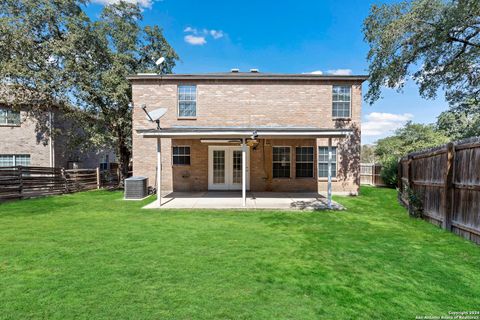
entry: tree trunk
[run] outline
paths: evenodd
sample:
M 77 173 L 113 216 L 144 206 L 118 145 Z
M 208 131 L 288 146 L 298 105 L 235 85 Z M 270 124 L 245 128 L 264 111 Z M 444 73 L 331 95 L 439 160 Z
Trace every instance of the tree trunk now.
M 118 185 L 119 187 L 123 187 L 124 183 L 124 179 L 128 177 L 129 165 L 131 154 L 130 150 L 126 144 L 126 138 L 125 140 L 121 131 L 117 133 L 117 154 L 119 158 L 119 177 Z

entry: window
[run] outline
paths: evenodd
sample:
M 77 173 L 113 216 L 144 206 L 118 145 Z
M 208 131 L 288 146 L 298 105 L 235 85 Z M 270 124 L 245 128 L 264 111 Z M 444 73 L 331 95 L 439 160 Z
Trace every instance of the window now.
M 196 85 L 183 85 L 178 87 L 178 117 L 196 117 Z
M 296 147 L 296 165 L 295 163 L 296 171 L 296 177 L 299 178 L 307 178 L 305 177 L 313 178 L 314 176 L 313 170 L 314 166 L 314 147 Z
M 176 165 L 190 165 L 190 147 L 188 146 L 174 146 L 173 149 L 173 164 Z
M 213 150 L 213 183 L 220 184 L 226 183 L 225 182 L 225 175 L 226 171 L 225 164 L 225 150 Z
M 273 147 L 273 178 L 290 178 L 290 147 Z
M 319 161 L 318 167 L 319 175 L 320 178 L 324 178 L 328 177 L 328 147 L 319 147 L 318 161 Z M 331 176 L 336 178 L 337 164 L 336 151 L 336 147 L 332 147 L 332 159 Z
M 0 125 L 20 125 L 20 112 L 7 108 L 0 108 Z
M 108 170 L 109 168 L 109 163 L 110 163 L 109 159 L 109 155 L 107 153 L 107 156 L 106 154 L 104 158 L 103 156 L 100 162 L 100 170 L 105 171 L 103 170 Z
M 30 166 L 30 155 L 0 155 L 0 167 L 19 166 Z
M 335 118 L 350 118 L 351 96 L 351 86 L 335 86 L 334 84 L 332 94 L 332 116 Z

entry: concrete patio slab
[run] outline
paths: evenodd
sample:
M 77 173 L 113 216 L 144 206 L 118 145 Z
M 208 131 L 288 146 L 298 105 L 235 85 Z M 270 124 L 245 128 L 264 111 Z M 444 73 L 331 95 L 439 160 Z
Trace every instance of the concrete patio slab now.
M 327 199 L 322 195 L 315 193 L 256 192 L 248 192 L 246 199 L 246 207 L 242 206 L 241 192 L 231 191 L 210 191 L 206 192 L 173 192 L 163 196 L 161 209 L 264 209 L 297 210 L 323 210 L 327 209 Z M 144 209 L 159 209 L 158 205 L 156 201 L 145 206 Z M 343 210 L 344 208 L 336 202 L 332 202 L 332 210 Z

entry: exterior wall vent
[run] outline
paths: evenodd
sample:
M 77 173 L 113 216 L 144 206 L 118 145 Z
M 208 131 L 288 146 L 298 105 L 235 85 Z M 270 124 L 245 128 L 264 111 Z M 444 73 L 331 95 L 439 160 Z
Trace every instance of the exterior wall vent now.
M 126 199 L 135 200 L 139 200 L 144 198 L 148 196 L 148 178 L 146 177 L 136 176 L 138 177 L 132 177 L 125 179 L 125 191 L 124 198 Z
M 240 70 L 237 68 L 232 68 L 231 71 L 233 73 L 239 73 Z
M 253 68 L 249 70 L 251 71 L 249 72 L 254 73 L 259 73 L 259 69 Z

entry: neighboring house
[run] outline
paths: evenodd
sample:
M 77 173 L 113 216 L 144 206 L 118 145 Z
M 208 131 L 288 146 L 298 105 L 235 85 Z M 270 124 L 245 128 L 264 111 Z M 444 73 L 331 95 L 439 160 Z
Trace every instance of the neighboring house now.
M 361 87 L 367 76 L 344 76 L 301 74 L 272 74 L 255 72 L 238 72 L 233 70 L 229 73 L 199 74 L 172 74 L 164 75 L 142 74 L 130 76 L 133 93 L 133 175 L 149 177 L 149 186 L 155 186 L 157 167 L 157 141 L 161 138 L 161 174 L 162 191 L 177 191 L 236 190 L 242 189 L 242 142 L 246 142 L 245 155 L 246 189 L 253 191 L 304 191 L 323 192 L 327 190 L 328 167 L 328 142 L 332 142 L 332 193 L 343 194 L 358 194 L 360 179 L 360 149 Z M 160 121 L 161 130 L 156 130 L 156 124 L 147 120 L 142 106 L 150 111 L 165 107 L 167 111 Z
M 29 115 L 26 110 L 16 111 L 7 105 L 0 103 L 0 167 L 21 165 L 26 166 L 56 167 L 73 168 L 94 168 L 99 167 L 107 169 L 110 167 L 110 163 L 115 162 L 115 154 L 108 150 L 99 150 L 93 149 L 86 151 L 72 150 L 68 142 L 68 137 L 62 134 L 56 135 L 55 139 L 50 138 L 48 134 L 39 129 L 37 125 L 38 120 Z M 60 132 L 68 126 L 69 121 L 64 119 L 59 112 L 50 112 L 44 114 L 45 118 L 41 121 L 46 121 L 53 130 L 60 129 Z

